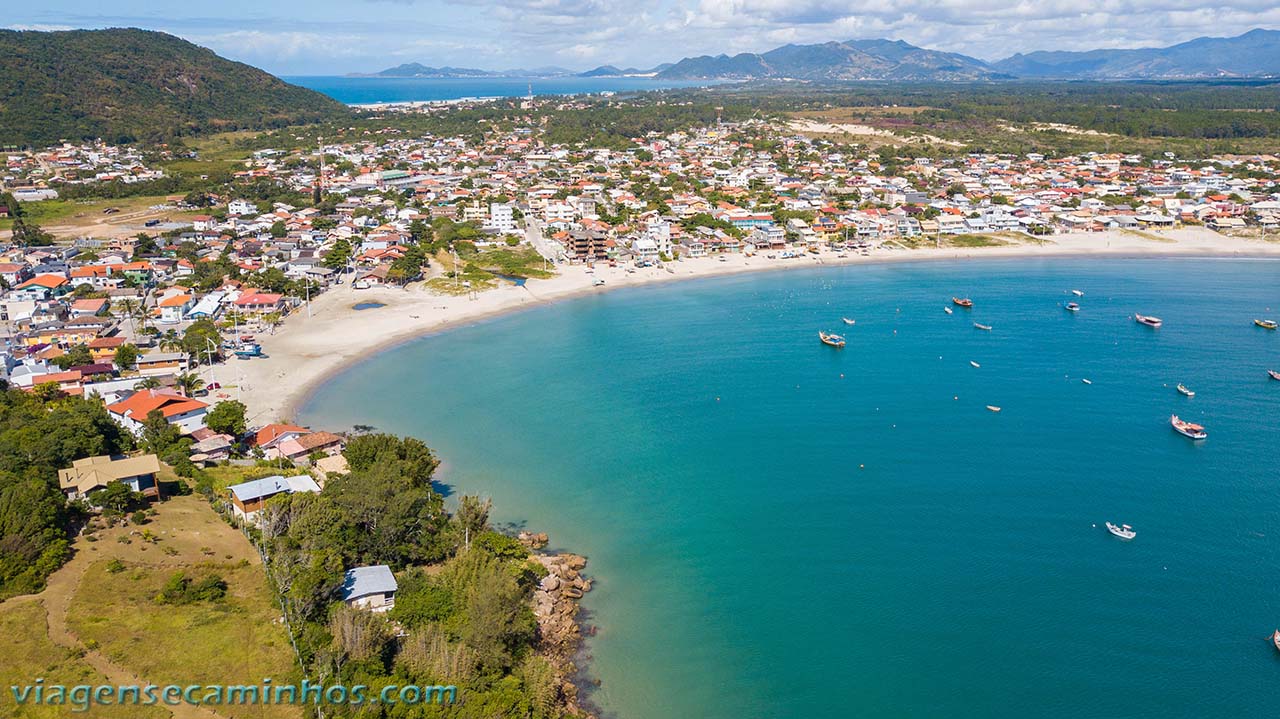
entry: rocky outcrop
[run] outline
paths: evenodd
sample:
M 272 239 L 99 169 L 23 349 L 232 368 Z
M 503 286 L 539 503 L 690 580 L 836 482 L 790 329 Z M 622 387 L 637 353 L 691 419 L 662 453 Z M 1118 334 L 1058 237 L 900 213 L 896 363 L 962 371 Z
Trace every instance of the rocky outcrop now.
M 579 672 L 574 660 L 580 646 L 583 632 L 578 620 L 580 598 L 591 588 L 591 581 L 581 574 L 587 563 L 583 556 L 567 554 L 534 555 L 533 559 L 546 568 L 547 573 L 533 593 L 533 610 L 538 624 L 540 648 L 557 669 L 567 710 L 575 715 L 589 716 L 581 706 L 578 687 L 572 680 Z M 546 545 L 546 534 L 536 535 Z

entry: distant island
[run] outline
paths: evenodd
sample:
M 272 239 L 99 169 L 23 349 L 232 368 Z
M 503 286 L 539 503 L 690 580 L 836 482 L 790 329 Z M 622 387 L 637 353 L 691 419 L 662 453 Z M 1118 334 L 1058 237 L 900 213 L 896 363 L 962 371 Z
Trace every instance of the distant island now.
M 559 67 L 492 71 L 468 68 L 430 67 L 413 62 L 363 76 L 435 78 L 588 77 L 652 77 L 662 80 L 762 80 L 943 82 L 1030 79 L 1075 80 L 1159 80 L 1280 77 L 1280 30 L 1255 29 L 1230 39 L 1204 37 L 1164 48 L 1110 49 L 1077 52 L 1043 51 L 1014 55 L 991 63 L 961 54 L 918 47 L 902 40 L 864 39 L 803 45 L 789 44 L 766 52 L 691 57 L 645 69 L 604 65 L 579 73 Z

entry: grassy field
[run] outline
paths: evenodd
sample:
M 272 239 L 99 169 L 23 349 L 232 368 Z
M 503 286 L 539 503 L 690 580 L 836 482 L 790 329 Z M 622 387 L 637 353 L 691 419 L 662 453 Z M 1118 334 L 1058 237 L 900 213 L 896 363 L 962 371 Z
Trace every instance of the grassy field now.
M 36 596 L 16 598 L 0 605 L 0 631 L 6 630 L 6 657 L 0 664 L 0 675 L 15 684 L 27 676 L 116 684 L 254 684 L 269 676 L 278 684 L 297 681 L 299 670 L 256 554 L 248 540 L 225 523 L 201 498 L 175 497 L 158 505 L 158 514 L 147 523 L 96 531 L 92 541 L 82 536 L 74 542 L 75 557 L 51 577 L 48 589 Z M 216 573 L 228 583 L 227 596 L 220 601 L 173 605 L 157 603 L 154 598 L 169 577 L 180 570 L 195 579 Z M 301 719 L 299 708 L 272 706 L 207 711 L 176 707 L 175 717 L 223 718 Z M 83 716 L 126 717 L 168 717 L 168 710 L 112 712 L 95 708 Z M 75 716 L 69 712 L 12 714 L 12 697 L 0 697 L 0 716 Z
M 144 230 L 144 223 L 152 218 L 180 222 L 186 221 L 198 213 L 177 211 L 172 209 L 153 210 L 152 207 L 166 204 L 166 196 L 141 196 L 106 200 L 53 200 L 23 203 L 22 207 L 27 214 L 28 221 L 37 225 L 59 238 L 67 239 L 85 236 L 97 237 L 131 235 Z M 11 229 L 12 219 L 0 220 L 0 230 Z M 117 212 L 106 213 L 109 208 Z
M 236 132 L 222 133 L 186 141 L 188 146 L 199 154 L 197 159 L 183 159 L 162 163 L 162 167 L 171 174 L 204 175 L 222 172 L 232 172 L 243 169 L 243 161 L 252 153 L 239 147 L 239 142 L 262 134 L 255 131 L 240 131 Z
M 0 632 L 4 637 L 5 658 L 0 664 L 0 686 L 6 687 L 27 685 L 42 677 L 47 685 L 90 685 L 97 686 L 108 682 L 107 678 L 83 662 L 80 652 L 55 644 L 49 637 L 44 607 L 37 601 L 15 601 L 0 605 Z M 66 707 L 42 706 L 17 706 L 12 693 L 6 690 L 0 698 L 0 714 L 18 719 L 41 719 L 75 715 Z M 107 719 L 128 719 L 135 716 L 144 719 L 168 717 L 169 711 L 156 707 L 95 707 L 92 716 Z

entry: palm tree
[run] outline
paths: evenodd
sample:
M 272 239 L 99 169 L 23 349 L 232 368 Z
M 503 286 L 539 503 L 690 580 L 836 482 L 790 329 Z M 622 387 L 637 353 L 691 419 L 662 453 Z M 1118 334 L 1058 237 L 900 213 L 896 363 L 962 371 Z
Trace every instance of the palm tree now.
M 178 351 L 183 349 L 182 339 L 174 329 L 169 329 L 159 340 L 159 346 L 162 351 Z
M 205 383 L 196 373 L 184 373 L 178 375 L 175 379 L 175 386 L 181 391 L 184 396 L 190 396 L 204 387 Z
M 134 390 L 140 390 L 155 389 L 160 387 L 161 383 L 159 379 L 153 376 L 149 376 L 143 378 L 134 384 Z

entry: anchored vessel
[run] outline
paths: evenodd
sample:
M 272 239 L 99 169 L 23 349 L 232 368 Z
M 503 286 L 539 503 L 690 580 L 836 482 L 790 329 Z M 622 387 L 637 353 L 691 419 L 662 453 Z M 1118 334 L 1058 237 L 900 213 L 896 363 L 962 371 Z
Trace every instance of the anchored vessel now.
M 1079 304 L 1075 302 L 1069 302 L 1065 304 L 1065 309 L 1072 312 L 1078 312 L 1080 308 Z
M 1195 392 L 1191 390 L 1184 385 L 1180 383 L 1177 386 L 1177 391 L 1181 394 L 1188 397 L 1195 397 Z
M 1201 440 L 1207 438 L 1207 433 L 1202 425 L 1188 422 L 1182 420 L 1176 415 L 1171 415 L 1170 422 L 1174 430 L 1183 435 L 1194 440 Z
M 1136 537 L 1136 533 L 1130 525 L 1124 524 L 1118 526 L 1108 521 L 1105 525 L 1109 532 L 1115 536 L 1125 540 L 1131 540 Z
M 826 345 L 838 348 L 843 348 L 846 343 L 845 339 L 841 336 L 837 334 L 819 331 L 820 340 Z
M 1135 314 L 1134 317 L 1137 322 L 1144 325 L 1155 328 L 1158 328 L 1162 326 L 1162 320 L 1157 317 L 1141 315 L 1142 314 Z
M 952 301 L 955 305 L 966 308 L 972 308 L 973 304 L 972 300 L 968 298 L 958 298 L 953 296 Z
M 1265 329 L 1274 330 L 1279 326 L 1276 321 L 1267 319 L 1254 319 L 1254 324 Z

